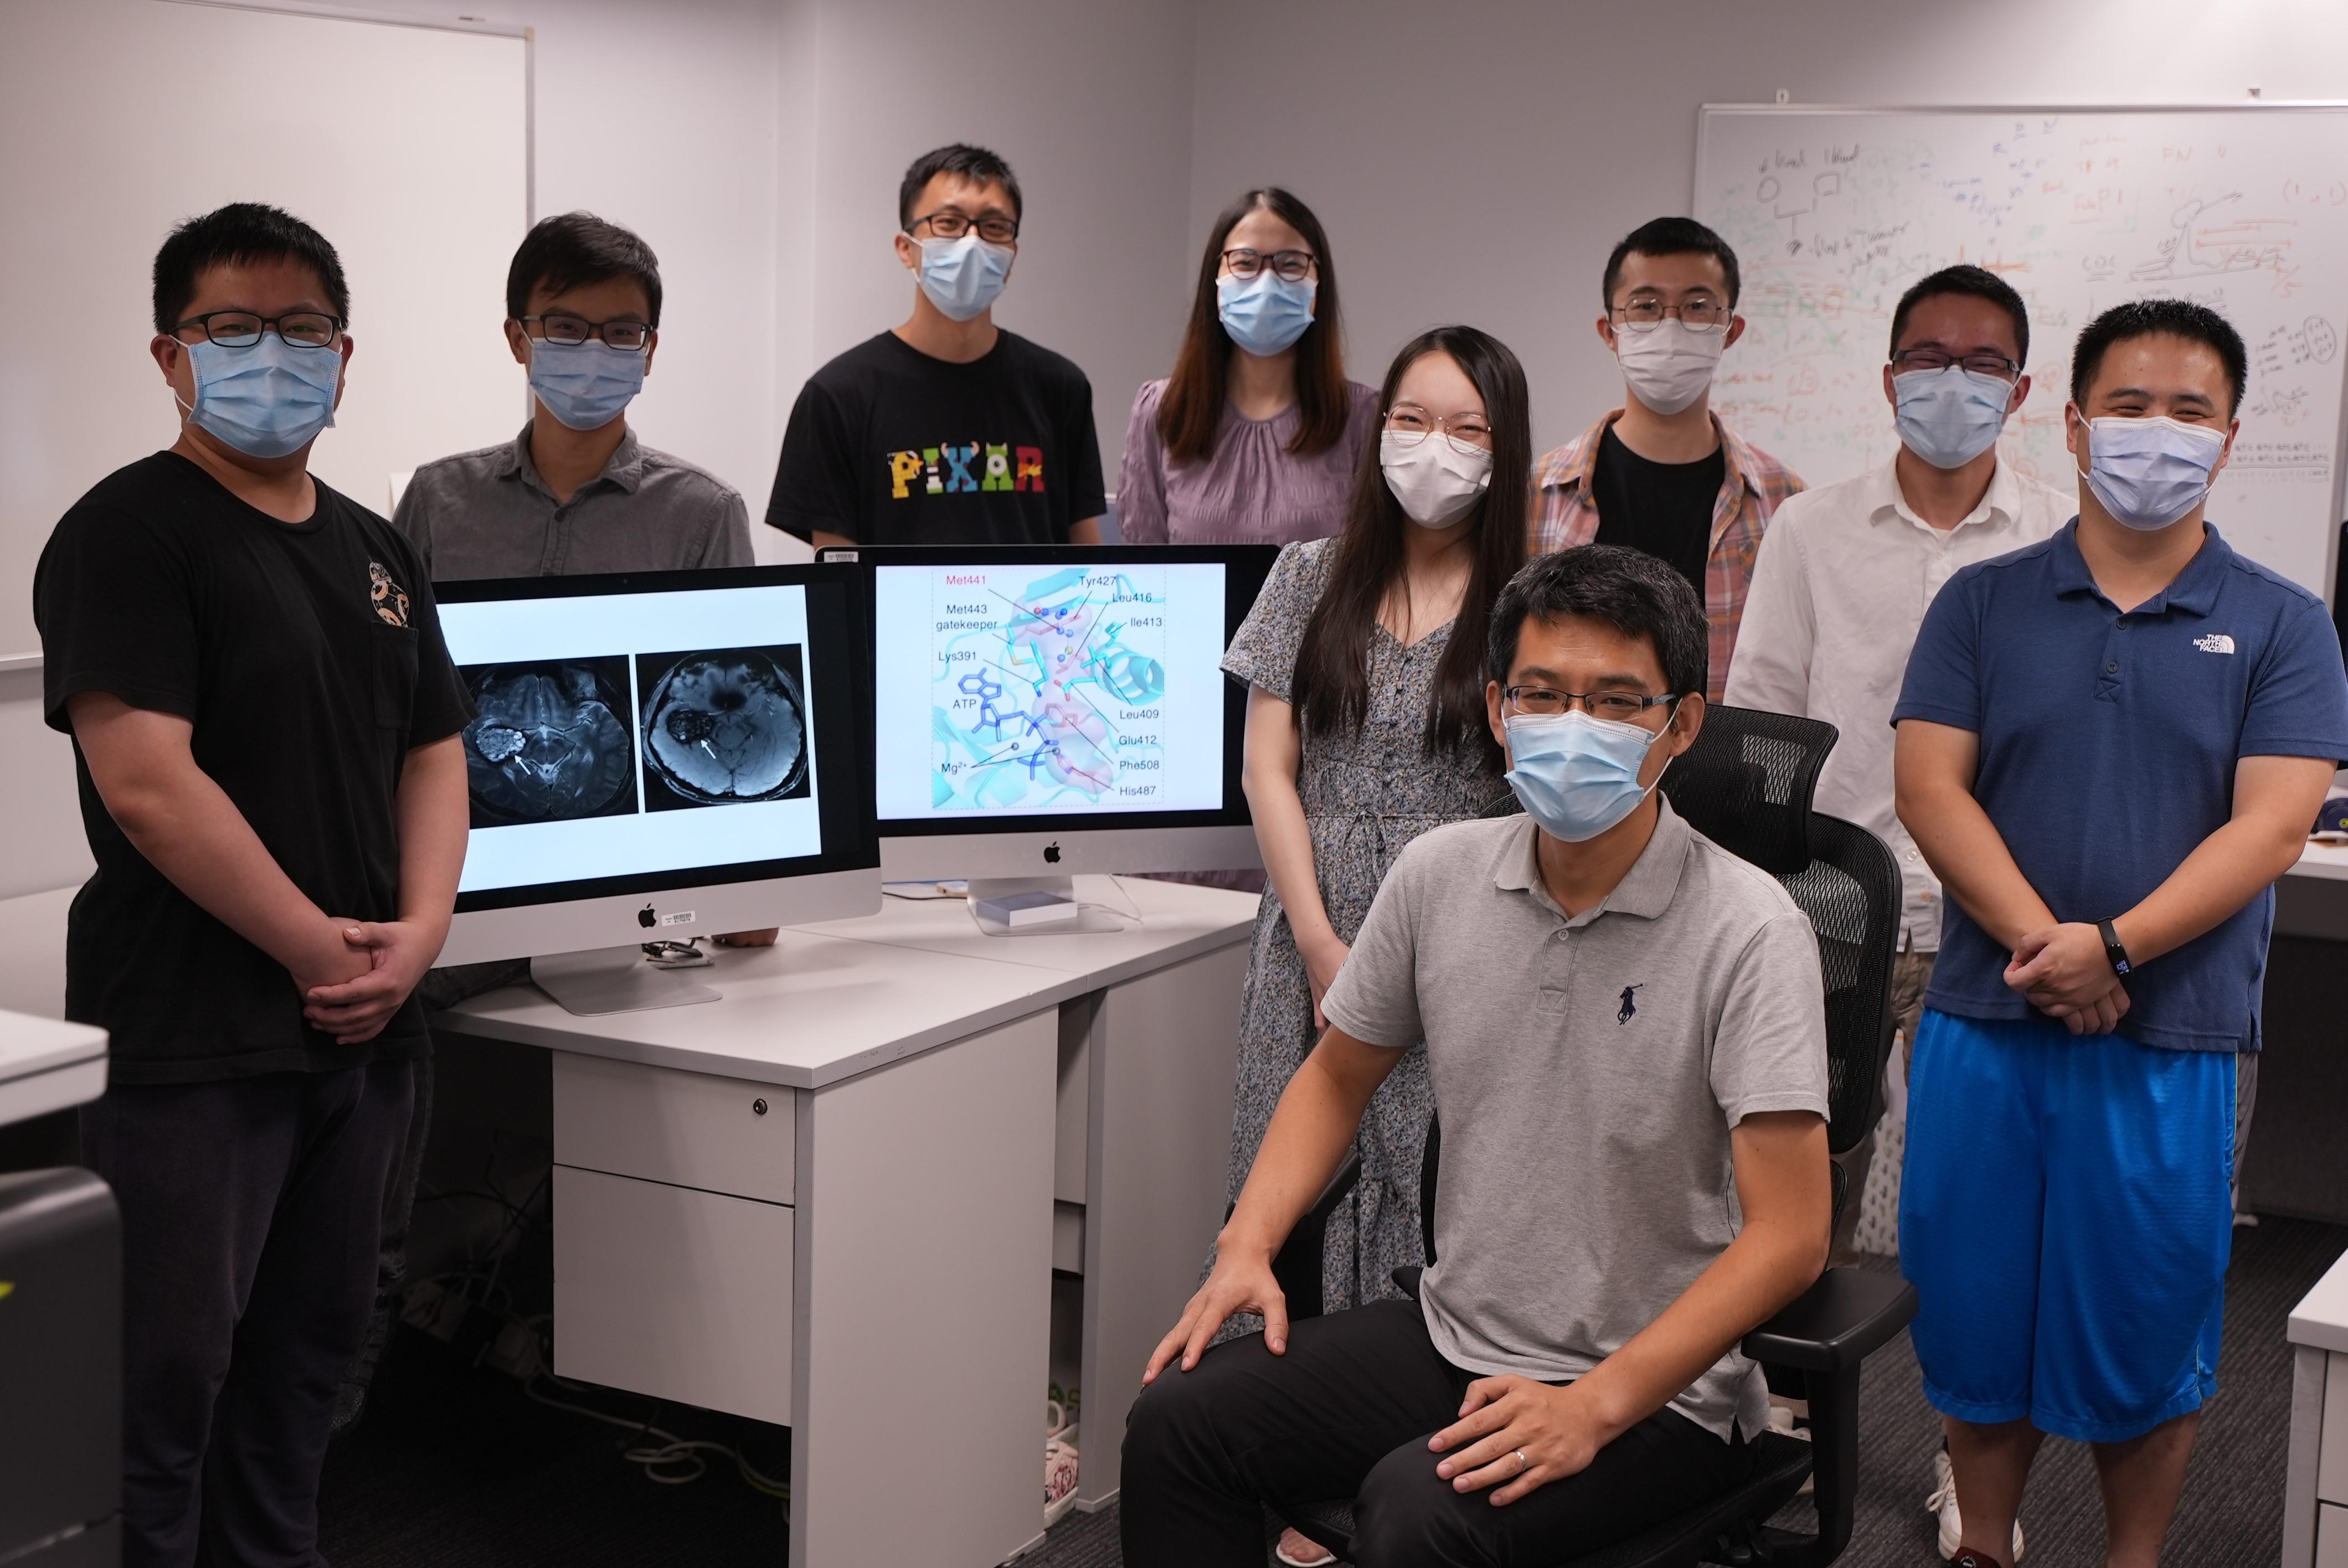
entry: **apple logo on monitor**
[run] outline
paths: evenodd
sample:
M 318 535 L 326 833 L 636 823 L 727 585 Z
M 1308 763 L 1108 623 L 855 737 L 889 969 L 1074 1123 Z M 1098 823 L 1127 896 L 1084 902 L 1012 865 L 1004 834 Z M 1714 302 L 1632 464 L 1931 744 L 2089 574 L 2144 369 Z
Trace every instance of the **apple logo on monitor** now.
M 1061 852 L 1056 841 L 1046 845 L 1043 852 L 1044 859 L 1048 864 L 1059 864 L 1061 857 Z
M 652 929 L 656 924 L 657 917 L 654 907 L 648 904 L 638 912 L 637 918 L 640 927 Z

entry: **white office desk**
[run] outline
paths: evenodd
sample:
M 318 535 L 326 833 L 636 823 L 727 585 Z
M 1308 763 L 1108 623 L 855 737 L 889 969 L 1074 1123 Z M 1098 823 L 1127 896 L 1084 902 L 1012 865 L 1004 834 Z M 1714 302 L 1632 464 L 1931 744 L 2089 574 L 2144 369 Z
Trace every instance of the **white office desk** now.
M 2309 842 L 2303 848 L 2300 859 L 2285 875 L 2348 882 L 2348 845 Z
M 1078 898 L 1138 907 L 1143 922 L 1121 932 L 994 938 L 979 931 L 962 900 L 893 900 L 881 917 L 817 925 L 807 930 L 933 952 L 1042 968 L 1079 979 L 1084 994 L 1062 1005 L 1054 1175 L 1056 1266 L 1077 1262 L 1083 1279 L 1081 1385 L 1084 1439 L 1077 1507 L 1092 1512 L 1112 1501 L 1121 1487 L 1119 1440 L 1148 1357 L 1196 1287 L 1207 1245 L 1223 1215 L 1233 1105 L 1237 1013 L 1256 897 L 1152 879 L 1077 876 Z
M 2348 1568 L 2348 1256 L 2342 1257 L 2294 1309 L 2289 1318 L 2288 1336 L 2293 1346 L 2294 1376 L 2281 1563 L 2284 1568 Z
M 720 950 L 705 978 L 725 994 L 714 1003 L 582 1020 L 523 987 L 490 993 L 442 1015 L 441 1029 L 541 1046 L 554 1051 L 555 1357 L 558 1373 L 792 1426 L 790 1560 L 798 1568 L 903 1562 L 984 1568 L 1031 1544 L 1042 1529 L 1040 1398 L 1047 1383 L 1054 1203 L 1085 1204 L 1084 1495 L 1096 1506 L 1113 1494 L 1124 1411 L 1149 1346 L 1179 1312 L 1221 1214 L 1241 981 L 1256 899 L 1215 889 L 1128 880 L 1145 923 L 1118 933 L 987 938 L 961 903 L 891 900 L 880 916 L 786 931 L 773 949 Z
M 24 1121 L 98 1098 L 106 1085 L 108 1033 L 102 1029 L 11 1012 L 0 1012 L 0 1126 Z

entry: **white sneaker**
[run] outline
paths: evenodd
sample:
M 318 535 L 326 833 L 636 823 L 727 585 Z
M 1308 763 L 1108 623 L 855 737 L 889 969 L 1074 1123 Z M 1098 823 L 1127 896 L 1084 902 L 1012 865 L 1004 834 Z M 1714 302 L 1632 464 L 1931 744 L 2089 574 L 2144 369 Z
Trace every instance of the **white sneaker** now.
M 1951 1460 L 1944 1448 L 1933 1452 L 1934 1488 L 1925 1501 L 1926 1510 L 1937 1513 L 1937 1547 L 1942 1561 L 1953 1560 L 1962 1542 L 1962 1522 Z M 2024 1551 L 2024 1533 L 2018 1519 L 2013 1529 L 2010 1563 L 2018 1565 Z

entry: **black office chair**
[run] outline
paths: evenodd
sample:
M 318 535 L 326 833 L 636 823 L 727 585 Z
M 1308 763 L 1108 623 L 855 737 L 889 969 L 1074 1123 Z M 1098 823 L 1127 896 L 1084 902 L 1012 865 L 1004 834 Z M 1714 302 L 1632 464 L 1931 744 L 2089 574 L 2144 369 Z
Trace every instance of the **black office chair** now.
M 1874 1124 L 1891 1032 L 1890 986 L 1901 909 L 1901 880 L 1890 849 L 1865 829 L 1809 809 L 1816 779 L 1838 732 L 1824 723 L 1717 705 L 1709 708 L 1697 743 L 1671 766 L 1661 786 L 1678 812 L 1714 841 L 1776 875 L 1816 928 L 1824 974 L 1829 1071 L 1829 1148 L 1838 1155 L 1853 1148 Z M 1858 1467 L 1858 1406 L 1862 1360 L 1906 1327 L 1917 1309 L 1914 1290 L 1900 1278 L 1831 1266 L 1808 1291 L 1743 1340 L 1744 1353 L 1761 1364 L 1775 1392 L 1808 1400 L 1811 1441 L 1766 1431 L 1755 1437 L 1756 1468 L 1745 1484 L 1680 1517 L 1561 1564 L 1560 1568 L 1689 1568 L 1697 1563 L 1816 1568 L 1836 1562 L 1850 1538 Z M 1273 1263 L 1293 1319 L 1320 1313 L 1323 1233 L 1331 1213 L 1358 1179 L 1358 1165 L 1351 1156 Z M 1349 1556 L 1354 1525 L 1352 1500 L 1274 1501 L 1275 1512 L 1342 1558 Z M 1433 1212 L 1439 1166 L 1440 1126 L 1429 1127 L 1420 1179 L 1421 1231 L 1428 1260 L 1434 1262 Z M 1766 1522 L 1798 1492 L 1805 1479 L 1814 1479 L 1818 1531 L 1809 1536 L 1769 1526 Z M 1838 1166 L 1833 1168 L 1835 1215 L 1854 1198 Z M 1420 1269 L 1396 1269 L 1395 1283 L 1415 1297 Z

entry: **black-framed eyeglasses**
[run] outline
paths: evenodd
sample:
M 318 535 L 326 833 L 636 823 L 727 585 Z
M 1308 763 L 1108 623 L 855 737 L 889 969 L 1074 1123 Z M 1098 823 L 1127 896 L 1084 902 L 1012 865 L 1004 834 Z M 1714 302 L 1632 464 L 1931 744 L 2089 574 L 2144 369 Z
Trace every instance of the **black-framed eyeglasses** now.
M 1490 452 L 1493 433 L 1488 420 L 1480 414 L 1465 414 L 1437 417 L 1422 407 L 1410 404 L 1396 404 L 1385 415 L 1384 429 L 1395 436 L 1404 446 L 1414 446 L 1439 430 L 1454 448 L 1462 453 Z
M 1663 304 L 1659 298 L 1635 298 L 1622 305 L 1611 308 L 1610 315 L 1634 331 L 1647 331 L 1659 325 L 1667 317 L 1675 317 L 1689 330 L 1706 333 L 1725 329 L 1734 317 L 1734 305 L 1702 295 L 1674 306 Z
M 333 347 L 338 343 L 344 323 L 342 319 L 327 313 L 290 312 L 275 318 L 264 318 L 247 311 L 224 310 L 207 313 L 179 322 L 173 329 L 174 335 L 191 327 L 201 327 L 211 343 L 222 347 L 247 348 L 257 344 L 264 330 L 275 330 L 283 342 L 295 347 Z
M 1996 353 L 1979 353 L 1955 356 L 1938 347 L 1918 347 L 1896 352 L 1890 356 L 1895 373 L 1941 371 L 1952 364 L 1962 365 L 1966 370 L 2012 382 L 2018 380 L 2024 367 L 2018 363 Z
M 1315 257 L 1308 251 L 1287 250 L 1266 254 L 1246 248 L 1223 251 L 1220 255 L 1221 265 L 1233 276 L 1244 280 L 1255 279 L 1268 265 L 1280 279 L 1291 282 L 1302 281 L 1311 273 L 1315 264 Z
M 654 332 L 647 323 L 623 318 L 595 323 L 572 314 L 560 313 L 518 318 L 527 327 L 535 323 L 545 341 L 565 344 L 579 344 L 596 337 L 613 349 L 627 353 L 641 353 L 646 348 Z
M 1522 713 L 1537 715 L 1555 715 L 1570 711 L 1577 701 L 1593 718 L 1623 723 L 1637 723 L 1650 708 L 1675 704 L 1682 699 L 1677 695 L 1650 696 L 1630 692 L 1605 692 L 1591 693 L 1574 693 L 1540 686 L 1509 686 L 1503 691 L 1506 701 Z
M 981 240 L 993 244 L 1011 244 L 1016 241 L 1019 231 L 1018 220 L 991 214 L 973 219 L 960 211 L 949 208 L 915 219 L 907 227 L 908 233 L 926 224 L 933 237 L 950 240 L 962 238 L 974 229 Z

